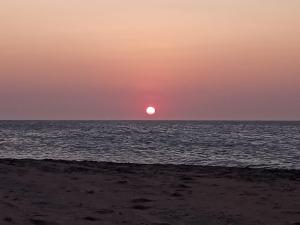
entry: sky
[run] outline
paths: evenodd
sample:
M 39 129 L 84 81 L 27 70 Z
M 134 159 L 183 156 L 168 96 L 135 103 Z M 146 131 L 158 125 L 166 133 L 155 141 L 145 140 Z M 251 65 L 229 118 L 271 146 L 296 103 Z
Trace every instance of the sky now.
M 300 120 L 300 0 L 137 0 L 0 0 L 0 119 L 67 119 L 108 120 L 112 119 L 215 120 Z M 155 106 L 157 113 L 153 116 L 147 116 L 144 109 L 149 105 Z

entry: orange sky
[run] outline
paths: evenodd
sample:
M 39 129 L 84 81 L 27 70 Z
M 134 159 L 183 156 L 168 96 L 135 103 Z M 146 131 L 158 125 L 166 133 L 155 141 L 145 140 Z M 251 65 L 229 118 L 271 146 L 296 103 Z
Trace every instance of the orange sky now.
M 0 5 L 0 119 L 145 119 L 144 107 L 149 104 L 157 106 L 158 113 L 152 119 L 265 119 L 300 120 L 300 26 L 300 1 L 296 0 L 128 0 L 25 0 L 1 0 Z

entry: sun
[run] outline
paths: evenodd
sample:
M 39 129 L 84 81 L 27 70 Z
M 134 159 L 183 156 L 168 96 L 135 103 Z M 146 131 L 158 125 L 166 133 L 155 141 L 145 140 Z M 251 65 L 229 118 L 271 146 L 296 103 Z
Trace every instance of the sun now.
M 146 113 L 149 115 L 154 115 L 156 113 L 156 109 L 152 106 L 148 106 L 146 109 Z

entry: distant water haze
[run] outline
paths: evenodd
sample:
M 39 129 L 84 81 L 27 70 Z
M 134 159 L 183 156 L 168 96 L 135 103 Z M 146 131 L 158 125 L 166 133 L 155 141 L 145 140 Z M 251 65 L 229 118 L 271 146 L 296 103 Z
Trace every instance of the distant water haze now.
M 300 1 L 294 0 L 209 0 L 130 0 L 126 1 L 116 0 L 86 1 L 30 0 L 25 1 L 9 0 L 1 0 L 0 5 L 0 119 L 177 119 L 300 120 Z M 154 105 L 158 113 L 150 118 L 145 112 L 147 105 Z

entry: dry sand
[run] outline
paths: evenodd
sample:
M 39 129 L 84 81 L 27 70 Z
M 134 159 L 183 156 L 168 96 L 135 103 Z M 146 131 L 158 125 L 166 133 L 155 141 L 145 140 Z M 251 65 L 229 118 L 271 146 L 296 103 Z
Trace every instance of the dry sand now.
M 10 224 L 55 225 L 83 225 L 96 224 L 107 225 L 114 224 L 147 225 L 227 225 L 231 224 L 252 225 L 260 224 L 273 225 L 293 225 L 300 224 L 300 171 L 274 170 L 189 166 L 124 164 L 42 160 L 17 160 L 1 159 L 0 164 L 0 225 Z

